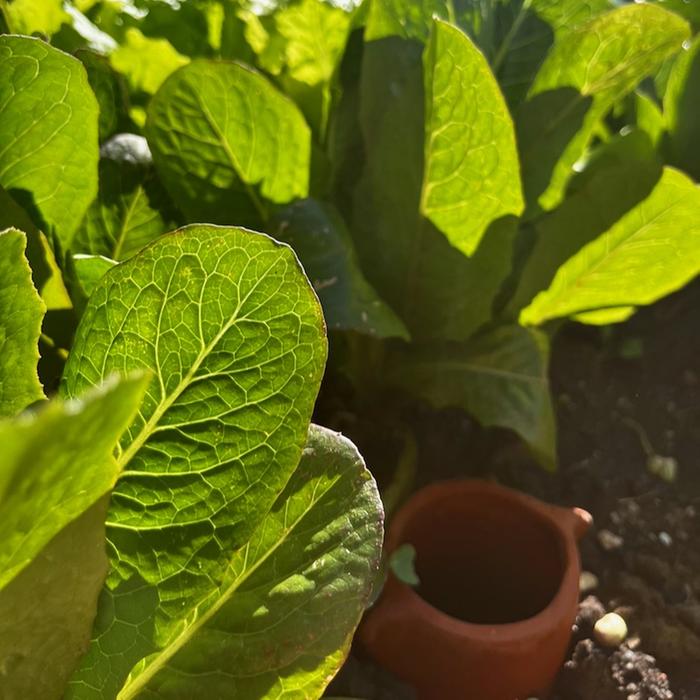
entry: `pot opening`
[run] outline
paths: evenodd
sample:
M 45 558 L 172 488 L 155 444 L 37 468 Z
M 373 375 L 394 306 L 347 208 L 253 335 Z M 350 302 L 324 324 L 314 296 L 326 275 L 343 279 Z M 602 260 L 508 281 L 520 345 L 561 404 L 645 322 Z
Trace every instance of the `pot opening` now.
M 417 593 L 434 607 L 455 618 L 475 624 L 502 624 L 522 621 L 539 613 L 552 601 L 560 586 L 564 573 L 564 547 L 561 534 L 551 522 L 514 500 L 496 495 L 479 494 L 478 498 L 464 497 L 440 503 L 407 524 L 401 541 L 413 544 L 416 550 L 416 571 L 420 580 Z

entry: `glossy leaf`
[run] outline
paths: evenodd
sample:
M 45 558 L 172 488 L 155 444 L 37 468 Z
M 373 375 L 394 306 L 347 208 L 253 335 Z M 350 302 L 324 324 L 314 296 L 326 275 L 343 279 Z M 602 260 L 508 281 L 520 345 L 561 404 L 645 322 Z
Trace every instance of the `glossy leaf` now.
M 352 442 L 326 429 L 312 425 L 302 459 L 281 494 L 243 548 L 230 555 L 231 561 L 212 605 L 204 606 L 167 646 L 134 670 L 119 697 L 125 699 L 146 697 L 177 698 L 210 695 L 214 697 L 236 697 L 245 700 L 271 700 L 286 694 L 306 698 L 318 698 L 347 655 L 354 630 L 366 605 L 379 564 L 382 535 L 382 508 L 376 488 Z
M 425 190 L 430 186 L 423 163 L 431 137 L 425 133 L 422 48 L 418 43 L 390 36 L 365 45 L 360 94 L 360 118 L 367 162 L 354 199 L 353 233 L 366 277 L 402 318 L 414 338 L 442 338 L 463 341 L 490 317 L 492 302 L 511 266 L 512 244 L 515 233 L 515 217 L 502 217 L 490 223 L 488 231 L 482 232 L 483 219 L 475 227 L 465 220 L 463 250 L 451 245 L 446 236 L 419 213 Z M 490 129 L 495 122 L 501 126 L 509 120 L 503 102 L 494 92 L 492 79 L 483 68 L 483 58 L 464 35 L 454 36 L 455 29 L 437 23 L 435 32 L 446 32 L 457 41 L 459 62 L 483 82 L 483 101 L 478 102 L 478 113 L 485 113 L 489 125 L 469 133 L 450 146 L 453 168 L 462 175 L 462 164 L 476 148 L 474 177 L 487 176 L 493 163 L 479 160 L 479 151 L 494 154 L 494 143 Z M 466 199 L 476 208 L 501 197 L 493 183 L 501 181 L 502 173 L 478 185 L 474 180 L 464 192 L 450 189 L 455 207 L 461 207 Z M 432 77 L 434 63 L 441 53 L 439 44 L 426 59 L 425 76 Z M 514 165 L 510 152 L 511 138 L 506 136 L 502 144 L 505 162 Z M 446 101 L 461 110 L 459 89 Z M 506 187 L 508 193 L 518 186 L 517 168 Z M 477 237 L 484 238 L 471 257 L 465 255 Z M 435 93 L 436 101 L 445 97 Z M 446 198 L 440 205 L 450 204 Z
M 13 416 L 33 402 L 45 398 L 37 373 L 37 365 L 39 358 L 38 344 L 45 307 L 32 282 L 31 271 L 25 255 L 27 239 L 24 233 L 14 229 L 0 231 L 0 355 L 2 359 L 0 366 L 0 416 Z
M 696 253 L 700 240 L 700 223 L 697 214 L 700 209 L 700 190 L 686 175 L 667 167 L 658 183 L 646 198 L 595 238 L 576 251 L 557 271 L 549 288 L 537 295 L 529 306 L 521 312 L 520 321 L 526 324 L 540 324 L 548 320 L 613 307 L 649 304 L 683 286 L 700 272 L 700 262 Z M 576 210 L 563 213 L 565 225 L 576 226 Z
M 600 120 L 618 99 L 632 90 L 644 77 L 654 73 L 665 59 L 677 52 L 688 35 L 688 25 L 676 15 L 651 5 L 638 4 L 623 7 L 600 15 L 556 41 L 539 72 L 517 119 L 524 180 L 528 203 L 549 210 L 561 201 L 574 164 L 583 154 Z
M 407 329 L 392 310 L 378 295 L 363 275 L 350 236 L 339 214 L 330 206 L 310 199 L 298 202 L 280 211 L 273 222 L 271 229 L 274 237 L 287 243 L 295 250 L 320 299 L 328 328 L 336 330 L 352 330 L 382 338 L 397 337 L 408 339 Z
M 700 107 L 700 39 L 696 39 L 693 44 L 678 57 L 672 69 L 664 99 L 664 112 L 667 127 L 670 137 L 671 163 L 689 173 L 696 181 L 700 179 L 700 126 L 698 122 L 698 111 Z
M 108 570 L 108 561 L 105 549 L 105 516 L 108 500 L 106 496 L 63 528 L 0 593 L 0 661 L 3 698 L 40 698 L 44 700 L 61 700 L 68 680 L 89 642 L 97 607 L 97 600 Z
M 120 465 L 125 469 L 113 494 L 107 525 L 113 565 L 100 606 L 100 623 L 95 640 L 72 687 L 76 697 L 112 697 L 122 687 L 133 667 L 141 662 L 140 673 L 157 661 L 207 611 L 214 613 L 233 554 L 242 547 L 278 497 L 298 463 L 325 362 L 326 347 L 321 309 L 291 250 L 265 236 L 240 229 L 192 226 L 161 238 L 104 276 L 89 301 L 65 370 L 63 394 L 74 396 L 110 372 L 149 369 L 154 375 L 139 414 L 121 440 Z M 135 624 L 139 630 L 137 638 L 129 631 Z
M 29 413 L 0 422 L 0 440 L 3 446 L 0 456 L 0 531 L 4 534 L 0 546 L 0 589 L 25 568 L 48 542 L 69 523 L 83 513 L 113 486 L 119 470 L 112 453 L 119 436 L 134 416 L 145 387 L 144 376 L 136 376 L 121 381 L 111 380 L 102 387 L 70 402 L 52 401 L 35 414 Z
M 258 225 L 268 217 L 270 203 L 284 204 L 308 194 L 310 158 L 310 131 L 297 107 L 273 87 L 263 76 L 240 64 L 197 60 L 171 77 L 152 100 L 146 132 L 157 170 L 170 194 L 190 219 L 224 223 Z
M 425 165 L 420 207 L 422 214 L 444 233 L 452 246 L 468 255 L 473 254 L 490 223 L 501 217 L 520 214 L 524 208 L 519 178 L 519 166 L 513 124 L 497 83 L 481 53 L 458 28 L 436 20 L 424 60 L 426 88 Z
M 555 463 L 555 445 L 554 416 L 550 398 L 548 378 L 548 346 L 544 335 L 514 325 L 497 327 L 476 336 L 466 344 L 436 344 L 412 347 L 396 353 L 388 364 L 388 381 L 430 401 L 437 408 L 452 406 L 463 408 L 483 425 L 511 428 L 522 437 L 545 466 L 552 468 Z
M 33 216 L 35 222 L 48 236 L 55 230 L 63 247 L 68 248 L 75 230 L 96 193 L 98 149 L 98 107 L 80 62 L 38 40 L 24 37 L 2 36 L 0 40 L 0 185 Z

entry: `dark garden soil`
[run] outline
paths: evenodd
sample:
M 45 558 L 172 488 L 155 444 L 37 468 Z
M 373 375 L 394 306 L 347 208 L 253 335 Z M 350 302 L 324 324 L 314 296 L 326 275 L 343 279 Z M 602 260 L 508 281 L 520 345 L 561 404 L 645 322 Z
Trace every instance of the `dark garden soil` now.
M 625 323 L 607 330 L 570 324 L 557 334 L 552 351 L 551 379 L 558 421 L 559 471 L 553 475 L 542 472 L 506 431 L 484 430 L 457 411 L 432 411 L 425 407 L 405 409 L 403 416 L 418 440 L 419 482 L 461 476 L 492 478 L 551 502 L 584 507 L 594 515 L 594 526 L 581 543 L 583 568 L 597 578 L 583 594 L 570 654 L 561 671 L 553 700 L 700 700 L 700 283 L 699 279 L 684 290 L 641 312 Z M 328 694 L 365 698 L 369 700 L 413 698 L 413 692 L 393 681 L 355 652 Z M 351 413 L 336 419 L 337 427 L 356 439 L 381 483 L 388 478 L 376 467 L 397 444 L 396 435 L 379 435 Z M 618 650 L 604 650 L 592 640 L 592 623 L 606 611 L 618 611 L 627 621 L 631 634 Z M 667 481 L 650 472 L 650 464 L 666 470 L 677 464 L 676 480 Z M 321 403 L 322 412 L 333 403 L 326 395 Z

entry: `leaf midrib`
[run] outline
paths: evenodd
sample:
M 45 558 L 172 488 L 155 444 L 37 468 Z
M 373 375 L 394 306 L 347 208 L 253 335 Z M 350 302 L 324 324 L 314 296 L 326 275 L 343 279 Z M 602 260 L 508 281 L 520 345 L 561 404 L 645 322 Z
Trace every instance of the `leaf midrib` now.
M 285 529 L 282 535 L 253 566 L 246 570 L 230 584 L 205 613 L 177 636 L 175 640 L 159 653 L 153 662 L 129 684 L 123 687 L 116 700 L 130 700 L 146 687 L 149 681 L 186 645 L 199 629 L 205 625 L 231 598 L 240 587 L 254 573 L 286 542 L 290 535 L 304 519 L 335 486 L 342 477 L 338 474 L 316 499 L 316 493 L 312 500 L 291 525 Z

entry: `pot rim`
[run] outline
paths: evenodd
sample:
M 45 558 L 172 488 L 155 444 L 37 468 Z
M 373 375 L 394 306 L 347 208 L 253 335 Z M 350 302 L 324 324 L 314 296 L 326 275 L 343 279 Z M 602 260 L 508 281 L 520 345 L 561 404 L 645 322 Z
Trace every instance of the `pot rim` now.
M 441 501 L 447 496 L 484 493 L 518 504 L 536 519 L 547 524 L 556 535 L 564 567 L 563 574 L 556 592 L 547 606 L 533 616 L 515 622 L 490 624 L 467 622 L 451 616 L 431 604 L 419 595 L 414 589 L 400 581 L 389 571 L 385 589 L 386 594 L 398 593 L 424 621 L 452 635 L 472 639 L 482 639 L 486 635 L 493 641 L 517 643 L 533 636 L 534 631 L 556 627 L 578 599 L 578 580 L 580 561 L 576 542 L 577 532 L 581 532 L 579 519 L 574 510 L 548 504 L 524 493 L 490 482 L 477 479 L 466 479 L 456 478 L 433 483 L 416 492 L 399 510 L 389 526 L 386 541 L 386 554 L 391 554 L 402 542 L 402 535 L 407 525 L 430 505 Z

